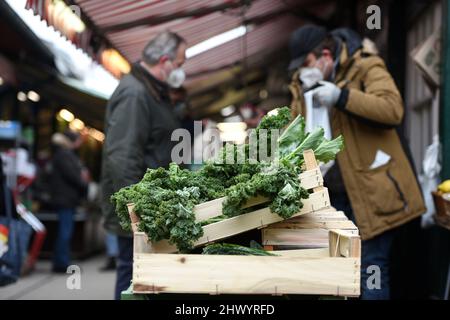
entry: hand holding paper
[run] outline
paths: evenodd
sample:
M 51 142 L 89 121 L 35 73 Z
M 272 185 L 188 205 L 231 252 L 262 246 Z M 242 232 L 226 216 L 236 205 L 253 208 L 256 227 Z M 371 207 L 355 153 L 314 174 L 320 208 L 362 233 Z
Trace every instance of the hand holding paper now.
M 324 106 L 328 108 L 328 109 L 334 106 L 337 102 L 339 98 L 341 91 L 342 90 L 333 83 L 325 81 L 320 81 L 319 84 L 322 85 L 313 91 L 314 99 L 317 101 L 319 106 Z

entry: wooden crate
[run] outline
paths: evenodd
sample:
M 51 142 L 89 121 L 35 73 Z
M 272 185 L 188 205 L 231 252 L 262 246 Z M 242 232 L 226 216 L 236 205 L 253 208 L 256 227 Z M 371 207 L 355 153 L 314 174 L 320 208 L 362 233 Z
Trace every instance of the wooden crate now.
M 294 217 L 284 221 L 267 208 L 262 209 L 203 227 L 205 235 L 195 245 L 201 245 L 252 229 L 269 225 L 271 230 L 320 230 L 325 233 L 328 242 L 325 248 L 296 250 L 277 250 L 273 252 L 279 256 L 243 256 L 187 254 L 169 254 L 176 250 L 165 241 L 154 243 L 149 242 L 145 234 L 137 231 L 138 217 L 130 210 L 134 233 L 133 294 L 180 293 L 207 294 L 253 294 L 276 295 L 293 294 L 351 296 L 358 296 L 360 292 L 360 247 L 361 243 L 356 227 L 347 221 L 342 212 L 330 210 L 327 190 L 323 185 L 323 180 L 312 152 L 305 152 L 306 171 L 301 175 L 302 184 L 313 191 L 309 199 L 305 201 L 305 208 Z M 202 221 L 221 214 L 222 198 L 196 207 L 197 220 Z M 302 238 L 295 238 L 295 245 L 313 242 L 312 235 L 306 235 Z M 253 199 L 252 204 L 264 202 L 263 198 Z
M 180 293 L 211 294 L 256 294 L 273 295 L 296 294 L 345 296 L 345 297 L 356 296 L 360 295 L 360 241 L 359 236 L 348 232 L 331 230 L 329 234 L 329 248 L 279 251 L 273 251 L 280 256 L 248 256 L 152 253 L 153 249 L 142 232 L 134 234 L 133 294 Z
M 329 244 L 329 230 L 339 230 L 358 235 L 359 232 L 355 224 L 347 218 L 343 212 L 330 208 L 315 213 L 311 213 L 270 225 L 262 230 L 262 242 L 266 249 L 272 250 L 277 249 L 292 249 L 315 248 L 328 248 Z
M 194 246 L 199 246 L 216 241 L 257 228 L 262 228 L 266 226 L 284 220 L 279 216 L 271 212 L 267 207 L 244 214 L 207 225 L 203 227 L 203 236 L 195 242 Z M 302 172 L 299 176 L 302 185 L 305 189 L 313 191 L 308 199 L 303 200 L 304 206 L 298 213 L 292 217 L 295 217 L 329 208 L 330 202 L 327 188 L 323 188 L 323 178 L 319 166 L 318 166 L 312 150 L 307 150 L 304 153 L 306 171 Z M 194 211 L 196 215 L 196 221 L 201 222 L 222 215 L 222 204 L 225 198 L 221 198 L 206 202 L 195 206 Z M 177 251 L 176 247 L 172 245 L 166 240 L 150 243 L 153 252 L 158 253 L 172 253 Z M 131 203 L 129 206 L 129 211 L 132 222 L 133 229 L 136 233 L 139 223 L 138 218 L 134 211 L 134 207 Z M 265 203 L 268 200 L 260 196 L 249 201 L 243 208 L 246 208 Z

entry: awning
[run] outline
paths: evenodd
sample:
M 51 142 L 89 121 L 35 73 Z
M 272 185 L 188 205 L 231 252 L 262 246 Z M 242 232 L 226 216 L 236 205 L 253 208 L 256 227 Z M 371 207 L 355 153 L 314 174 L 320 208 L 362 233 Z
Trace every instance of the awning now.
M 325 1 L 289 0 L 256 0 L 252 1 L 232 0 L 225 1 L 221 0 L 162 1 L 150 0 L 131 1 L 123 0 L 111 0 L 106 3 L 102 0 L 74 0 L 102 34 L 131 62 L 138 60 L 144 47 L 149 40 L 158 33 L 164 30 L 170 30 L 178 33 L 187 40 L 189 48 L 212 37 L 242 25 L 254 25 L 253 29 L 244 36 L 202 53 L 187 61 L 185 68 L 189 76 L 201 74 L 227 65 L 231 65 L 246 57 L 261 53 L 278 50 L 285 45 L 291 31 L 303 24 L 301 9 L 307 6 L 309 11 L 322 8 Z M 327 11 L 316 10 L 318 15 Z

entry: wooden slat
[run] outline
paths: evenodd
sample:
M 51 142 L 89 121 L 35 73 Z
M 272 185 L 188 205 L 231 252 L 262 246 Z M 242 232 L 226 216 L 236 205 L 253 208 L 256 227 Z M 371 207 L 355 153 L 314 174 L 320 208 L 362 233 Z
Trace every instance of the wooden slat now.
M 308 221 L 302 222 L 304 221 L 290 222 L 282 222 L 272 225 L 267 228 L 271 229 L 312 229 L 316 228 L 321 229 L 331 229 L 354 230 L 358 230 L 356 226 L 352 221 L 348 220 L 341 221 Z
M 195 255 L 149 254 L 141 254 L 135 257 L 133 273 L 133 293 L 192 293 L 215 294 L 307 294 L 349 296 L 359 296 L 359 281 L 360 267 L 358 258 L 345 258 L 315 257 L 311 258 L 291 256 L 264 257 L 248 256 L 235 256 L 219 255 L 215 256 Z
M 264 229 L 262 233 L 262 245 L 281 246 L 292 246 L 304 248 L 327 248 L 329 241 L 328 230 L 322 229 Z
M 299 248 L 328 248 L 329 244 L 329 230 L 322 228 L 284 229 L 280 229 L 266 228 L 262 230 L 262 241 L 263 245 L 274 246 L 285 246 Z M 358 235 L 358 229 L 354 230 L 348 230 L 351 234 Z
M 240 233 L 260 227 L 263 227 L 273 223 L 284 220 L 279 216 L 271 212 L 269 208 L 264 208 L 249 213 L 238 216 L 215 223 L 207 225 L 203 227 L 204 233 L 203 237 L 199 239 L 195 244 L 198 245 L 226 238 L 236 234 Z M 310 198 L 304 201 L 304 207 L 294 216 L 297 216 L 314 211 L 320 208 L 323 208 L 329 205 L 328 191 L 325 187 L 321 192 L 317 192 L 310 195 Z
M 330 256 L 335 257 L 361 257 L 361 241 L 359 236 L 351 233 L 347 231 L 337 230 L 329 230 L 329 244 Z
M 300 258 L 312 258 L 329 257 L 329 249 L 327 248 L 321 248 L 317 249 L 311 249 L 289 250 L 279 250 L 273 251 L 273 253 L 278 255 L 285 256 L 294 256 Z
M 152 253 L 153 251 L 148 239 L 147 235 L 143 232 L 134 232 L 134 237 L 133 241 L 134 249 L 133 248 L 134 254 L 145 253 Z
M 309 213 L 304 215 L 288 219 L 268 226 L 268 228 L 273 228 L 277 229 L 284 228 L 299 228 L 303 225 L 309 225 L 313 223 L 329 225 L 327 224 L 333 222 L 337 223 L 341 222 L 346 224 L 351 230 L 357 227 L 351 222 L 350 223 L 348 219 L 343 213 L 339 211 L 325 213 L 321 212 Z M 340 229 L 340 227 L 334 227 L 332 228 Z
M 323 186 L 323 177 L 319 168 L 318 167 L 313 169 L 312 169 L 302 172 L 299 176 L 300 182 L 303 188 L 304 188 L 308 190 L 317 187 Z
M 135 205 L 133 204 L 128 204 L 127 207 L 131 222 L 131 227 L 133 232 L 137 232 L 138 230 L 139 217 L 136 215 L 135 210 L 134 211 Z
M 313 150 L 307 150 L 303 152 L 303 156 L 305 163 L 305 165 L 307 170 L 316 169 L 318 168 L 318 164 L 314 154 Z M 323 187 L 316 187 L 312 189 L 315 193 L 317 191 L 321 191 Z

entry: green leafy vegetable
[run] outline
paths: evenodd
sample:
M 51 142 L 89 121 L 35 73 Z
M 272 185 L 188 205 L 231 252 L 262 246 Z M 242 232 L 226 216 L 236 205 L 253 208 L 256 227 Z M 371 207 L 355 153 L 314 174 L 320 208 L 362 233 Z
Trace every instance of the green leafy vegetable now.
M 211 255 L 235 255 L 256 256 L 277 256 L 276 254 L 266 251 L 262 249 L 254 248 L 250 248 L 234 244 L 229 244 L 223 243 L 225 244 L 213 244 L 206 246 L 203 250 L 202 254 Z
M 326 163 L 334 159 L 339 152 L 343 149 L 344 145 L 343 137 L 340 136 L 333 140 L 327 140 L 324 136 L 324 128 L 317 128 L 313 131 L 309 133 L 305 133 L 305 121 L 303 117 L 299 115 L 293 121 L 282 134 L 279 139 L 279 151 L 281 159 L 289 161 L 291 164 L 299 166 L 303 164 L 303 152 L 309 149 L 312 149 L 318 162 Z

